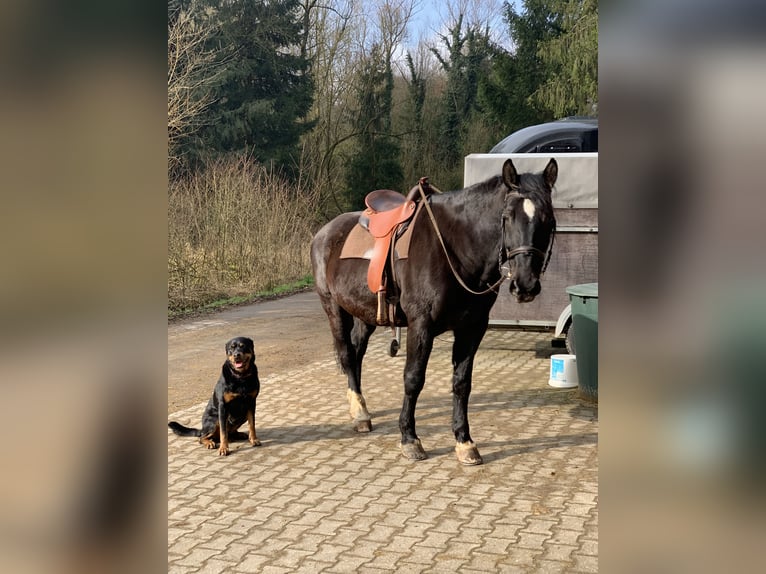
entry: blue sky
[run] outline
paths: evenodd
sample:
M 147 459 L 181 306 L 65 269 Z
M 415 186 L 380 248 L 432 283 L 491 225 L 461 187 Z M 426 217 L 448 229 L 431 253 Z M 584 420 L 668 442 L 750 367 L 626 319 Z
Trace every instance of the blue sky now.
M 409 44 L 413 45 L 417 44 L 419 36 L 432 39 L 439 30 L 442 23 L 448 14 L 447 5 L 454 2 L 442 0 L 422 0 L 420 8 L 414 16 L 410 35 Z M 492 16 L 494 20 L 492 28 L 505 37 L 505 25 L 502 19 L 504 0 L 481 0 L 476 4 L 483 5 L 493 5 Z M 522 0 L 511 0 L 511 4 L 519 11 L 519 6 L 523 4 Z

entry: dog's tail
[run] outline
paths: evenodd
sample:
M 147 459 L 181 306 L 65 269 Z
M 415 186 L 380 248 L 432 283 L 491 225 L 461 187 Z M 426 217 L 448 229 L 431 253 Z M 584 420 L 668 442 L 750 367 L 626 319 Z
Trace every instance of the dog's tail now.
M 168 426 L 176 435 L 183 436 L 191 436 L 198 437 L 202 435 L 201 430 L 184 426 L 174 421 L 168 422 Z

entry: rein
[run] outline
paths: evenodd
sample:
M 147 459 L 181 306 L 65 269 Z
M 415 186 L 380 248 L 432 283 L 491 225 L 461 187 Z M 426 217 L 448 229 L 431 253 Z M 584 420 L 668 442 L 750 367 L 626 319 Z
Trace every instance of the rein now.
M 507 274 L 503 272 L 502 265 L 517 255 L 524 253 L 536 253 L 545 258 L 541 274 L 545 272 L 551 257 L 555 232 L 555 226 L 553 230 L 547 254 L 532 246 L 521 246 L 514 249 L 505 249 L 505 215 L 501 215 L 501 246 L 499 260 L 500 279 L 483 291 L 476 291 L 470 288 L 459 275 L 452 262 L 435 218 L 423 188 L 423 177 L 418 184 L 421 197 L 428 213 L 433 227 L 454 277 L 465 290 L 474 295 L 483 295 L 492 292 L 498 293 L 497 289 L 506 279 L 510 278 L 511 272 L 509 267 Z M 438 189 L 429 184 L 434 191 L 441 193 Z

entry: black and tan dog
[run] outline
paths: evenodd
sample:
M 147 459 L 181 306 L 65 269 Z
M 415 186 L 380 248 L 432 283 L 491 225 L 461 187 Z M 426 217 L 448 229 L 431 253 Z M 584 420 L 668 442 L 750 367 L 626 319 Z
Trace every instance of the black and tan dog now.
M 229 441 L 242 435 L 236 431 L 246 420 L 249 428 L 248 438 L 252 446 L 261 446 L 256 434 L 254 421 L 256 405 L 256 399 L 259 393 L 260 385 L 255 359 L 254 344 L 251 339 L 244 337 L 237 337 L 227 342 L 225 346 L 227 360 L 222 367 L 222 372 L 216 384 L 212 395 L 202 415 L 202 429 L 197 429 L 186 427 L 174 421 L 167 423 L 175 434 L 182 436 L 199 436 L 199 442 L 209 449 L 215 448 L 217 442 L 221 443 L 218 449 L 219 455 L 225 456 L 229 454 Z

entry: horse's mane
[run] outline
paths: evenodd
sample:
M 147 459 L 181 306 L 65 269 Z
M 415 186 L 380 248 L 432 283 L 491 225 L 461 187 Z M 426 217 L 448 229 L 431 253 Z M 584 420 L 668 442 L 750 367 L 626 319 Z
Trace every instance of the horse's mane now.
M 467 201 L 473 202 L 482 197 L 488 198 L 496 193 L 501 186 L 505 189 L 501 175 L 495 175 L 484 181 L 478 182 L 465 188 L 449 190 L 441 194 L 435 194 L 431 196 L 432 201 L 435 200 L 438 202 L 443 201 L 451 203 L 454 202 L 461 203 Z
M 462 191 L 473 194 L 478 193 L 494 192 L 497 189 L 498 185 L 502 185 L 502 175 L 495 175 L 484 181 L 476 183 L 462 190 L 456 190 L 458 191 Z
M 523 196 L 533 198 L 538 198 L 544 201 L 549 191 L 547 188 L 542 174 L 536 173 L 522 173 L 520 176 L 519 186 L 518 190 L 513 190 Z M 501 175 L 495 175 L 484 181 L 476 183 L 463 189 L 448 192 L 448 194 L 457 194 L 476 195 L 497 192 L 499 185 L 506 189 Z

